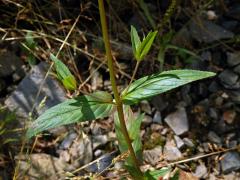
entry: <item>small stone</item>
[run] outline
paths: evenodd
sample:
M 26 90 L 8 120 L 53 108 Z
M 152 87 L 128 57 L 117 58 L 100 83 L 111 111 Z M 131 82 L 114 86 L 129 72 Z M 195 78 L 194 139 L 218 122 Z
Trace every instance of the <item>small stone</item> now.
M 160 112 L 158 111 L 156 111 L 153 117 L 153 122 L 155 123 L 162 124 L 162 117 Z
M 183 134 L 189 130 L 189 127 L 187 115 L 185 109 L 186 108 L 179 108 L 176 112 L 169 114 L 164 120 L 174 132 L 176 135 L 180 135 Z
M 164 147 L 164 158 L 165 156 L 166 160 L 171 161 L 179 160 L 180 159 L 183 157 L 181 153 L 178 148 L 173 145 L 175 144 L 171 142 L 167 142 L 165 146 Z
M 208 114 L 212 119 L 217 120 L 218 118 L 218 114 L 215 108 L 210 108 L 209 107 Z
M 225 39 L 233 38 L 234 37 L 234 33 L 222 28 L 222 27 L 215 24 L 213 22 L 201 19 L 197 20 L 197 21 L 193 19 L 193 20 L 190 21 L 189 26 L 189 31 L 192 37 L 200 42 L 211 43 L 218 40 Z M 210 32 L 212 33 L 209 33 Z
M 156 124 L 151 124 L 150 128 L 152 132 L 162 131 L 164 128 L 162 125 Z
M 216 20 L 217 19 L 217 15 L 216 15 L 215 11 L 211 10 L 208 10 L 207 13 L 208 20 Z
M 192 174 L 195 176 L 199 178 L 206 178 L 208 174 L 206 166 L 203 164 L 202 164 L 198 166 L 197 167 L 194 173 Z
M 93 149 L 96 149 L 97 147 L 105 145 L 109 140 L 108 136 L 106 135 L 96 135 L 98 136 L 93 136 L 92 139 L 93 145 Z
M 184 147 L 184 141 L 178 136 L 174 135 L 174 138 L 177 148 L 180 149 Z
M 78 167 L 87 164 L 92 161 L 93 155 L 92 147 L 92 143 L 89 137 L 84 134 L 83 135 L 83 136 L 78 138 L 78 139 L 74 141 L 72 145 L 69 149 L 69 153 L 71 158 L 71 164 L 75 166 L 73 167 Z
M 234 88 L 234 89 L 238 87 L 239 89 L 238 84 L 236 84 L 239 77 L 237 74 L 232 71 L 228 69 L 226 70 L 225 70 L 219 74 L 219 78 L 224 87 L 231 89 Z
M 240 75 L 240 65 L 238 65 L 234 68 L 234 72 Z
M 143 126 L 147 126 L 151 124 L 153 121 L 152 117 L 148 115 L 145 115 L 142 121 Z
M 140 104 L 141 110 L 147 113 L 148 114 L 152 114 L 152 110 L 150 105 L 148 101 L 142 101 Z
M 211 52 L 209 51 L 205 51 L 201 54 L 201 58 L 202 60 L 211 61 L 212 57 Z
M 94 152 L 94 156 L 97 157 L 101 156 L 103 153 L 103 151 L 99 149 L 98 149 Z
M 223 118 L 226 123 L 231 124 L 233 123 L 236 116 L 237 115 L 235 111 L 231 110 L 227 110 L 229 111 L 225 111 L 223 114 Z
M 59 148 L 60 149 L 68 149 L 71 145 L 75 138 L 76 139 L 77 138 L 77 134 L 73 132 L 74 133 L 71 133 L 68 135 L 67 136 L 62 142 Z
M 156 166 L 156 163 L 160 161 L 162 157 L 162 147 L 160 146 L 158 146 L 150 150 L 144 150 L 143 153 L 143 159 L 147 162 L 154 166 L 155 164 Z
M 188 138 L 184 138 L 183 141 L 185 145 L 191 148 L 195 147 L 195 146 L 191 139 Z
M 19 172 L 25 172 L 23 173 L 19 173 L 18 179 L 47 179 L 56 180 L 63 179 L 67 178 L 65 172 L 72 172 L 75 168 L 71 165 L 63 161 L 62 159 L 51 156 L 47 154 L 42 153 L 38 153 L 36 154 L 32 154 L 25 156 L 26 155 L 21 155 L 15 156 L 15 161 L 18 163 L 19 167 Z
M 240 52 L 234 53 L 232 53 L 228 52 L 227 55 L 227 62 L 230 68 L 231 67 L 235 66 L 239 64 L 240 64 Z
M 42 61 L 39 65 L 35 66 L 31 71 L 20 83 L 15 91 L 6 99 L 5 103 L 11 111 L 15 111 L 17 116 L 22 119 L 22 118 L 26 119 L 29 117 L 29 113 L 34 109 L 35 115 L 43 114 L 42 113 L 53 106 L 58 104 L 63 101 L 66 100 L 65 93 L 63 89 L 56 80 L 49 76 L 48 76 L 44 82 L 45 75 L 48 65 Z M 43 82 L 42 90 L 41 88 L 41 93 L 37 97 L 40 86 L 41 86 Z M 45 100 L 44 106 L 39 107 L 39 104 Z M 25 121 L 19 122 L 24 125 Z
M 221 138 L 214 132 L 212 131 L 211 130 L 208 134 L 208 138 L 212 143 L 221 144 L 222 142 Z
M 224 174 L 228 174 L 229 173 L 232 171 L 236 171 L 236 170 L 240 169 L 240 157 L 238 153 L 236 152 L 228 152 L 224 154 L 221 159 L 221 167 Z

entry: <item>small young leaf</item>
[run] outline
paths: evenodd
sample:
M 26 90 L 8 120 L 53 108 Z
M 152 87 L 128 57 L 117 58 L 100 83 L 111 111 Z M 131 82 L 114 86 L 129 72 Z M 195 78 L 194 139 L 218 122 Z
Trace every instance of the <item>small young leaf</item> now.
M 61 82 L 62 81 L 63 84 L 66 89 L 71 90 L 75 90 L 77 87 L 76 83 L 76 79 L 74 77 L 71 73 L 67 66 L 63 63 L 55 56 L 52 54 L 50 54 L 50 57 L 52 61 L 54 61 L 55 68 L 58 76 L 58 78 Z
M 134 150 L 136 154 L 138 159 L 141 160 L 142 156 L 142 145 L 140 137 L 140 128 L 141 122 L 144 117 L 144 114 L 139 115 L 137 118 L 135 118 L 129 106 L 124 106 L 124 111 L 126 122 L 127 128 L 130 138 L 132 141 L 132 145 Z M 119 148 L 121 152 L 122 153 L 126 152 L 128 149 L 127 143 L 122 132 L 119 120 L 117 113 L 115 113 L 114 116 L 115 129 L 117 138 L 119 142 Z M 132 159 L 129 157 L 126 162 L 128 166 L 132 167 L 133 165 Z
M 65 88 L 69 90 L 75 90 L 77 88 L 77 84 L 75 78 L 71 75 L 69 76 L 68 76 L 62 80 L 62 82 Z
M 167 71 L 160 73 L 155 74 L 148 76 L 146 76 L 135 81 L 122 93 L 122 100 L 124 104 L 129 104 L 127 105 L 135 104 L 142 100 L 147 99 L 158 94 L 160 94 L 168 91 L 191 82 L 206 78 L 211 77 L 215 75 L 216 74 L 212 72 L 193 70 L 170 70 L 172 71 Z
M 149 180 L 156 180 L 160 179 L 160 178 L 165 176 L 166 174 L 170 173 L 171 169 L 172 168 L 164 167 L 166 168 L 162 168 L 158 170 L 150 171 L 145 172 L 144 177 L 145 177 Z
M 134 26 L 131 26 L 131 39 L 133 52 L 135 57 L 136 57 L 136 53 L 138 48 L 139 48 L 141 42 L 137 32 Z
M 149 51 L 155 38 L 157 34 L 157 31 L 153 31 L 155 32 L 149 32 L 149 33 L 146 38 L 144 38 L 139 48 L 138 47 L 138 51 L 137 54 L 141 56 L 137 58 L 139 59 L 137 60 L 142 60 Z
M 115 106 L 111 103 L 107 103 L 102 101 L 97 98 L 94 97 L 94 92 L 91 97 L 91 95 L 86 95 L 80 96 L 74 99 L 70 99 L 53 107 L 49 109 L 45 112 L 36 120 L 32 123 L 27 132 L 27 137 L 30 138 L 40 132 L 53 128 L 63 125 L 71 124 L 71 123 L 87 121 L 107 117 L 113 108 Z

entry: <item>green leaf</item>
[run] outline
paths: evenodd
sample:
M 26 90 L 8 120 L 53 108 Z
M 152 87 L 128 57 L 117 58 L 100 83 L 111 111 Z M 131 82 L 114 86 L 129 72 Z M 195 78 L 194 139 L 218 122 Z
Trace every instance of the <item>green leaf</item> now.
M 137 118 L 135 118 L 131 109 L 129 106 L 124 106 L 124 112 L 126 123 L 126 124 L 130 139 L 132 140 L 132 145 L 134 150 L 136 154 L 138 159 L 141 160 L 142 154 L 142 145 L 140 135 L 140 128 L 141 122 L 144 117 L 144 114 L 139 115 Z M 119 120 L 117 113 L 115 113 L 114 116 L 115 130 L 117 138 L 118 139 L 120 152 L 123 153 L 127 151 L 128 149 L 127 143 L 122 132 Z M 130 157 L 129 157 L 126 162 L 127 162 L 127 165 L 132 166 L 133 163 Z
M 159 170 L 149 171 L 145 172 L 144 177 L 148 178 L 146 179 L 149 180 L 157 180 L 161 178 L 159 177 L 163 177 L 167 174 L 170 173 L 171 169 L 172 168 L 165 167 L 163 168 L 162 168 Z
M 62 80 L 62 82 L 65 88 L 69 90 L 73 90 L 77 89 L 77 84 L 75 79 L 74 76 L 70 75 L 71 76 L 68 76 Z
M 71 73 L 67 66 L 62 62 L 55 56 L 52 54 L 50 54 L 50 57 L 52 61 L 54 61 L 55 68 L 58 76 L 58 78 L 61 82 L 62 81 L 63 84 L 66 89 L 71 90 L 75 90 L 77 87 L 76 83 L 76 79 L 74 77 Z
M 133 52 L 135 57 L 136 57 L 136 53 L 138 48 L 139 48 L 141 42 L 137 32 L 134 26 L 131 26 L 131 39 Z
M 149 51 L 155 38 L 157 34 L 157 31 L 153 31 L 155 32 L 149 32 L 149 33 L 146 38 L 145 37 L 141 43 L 140 47 L 138 48 L 137 53 L 139 56 L 137 60 L 142 60 Z
M 194 81 L 214 76 L 216 74 L 212 72 L 193 70 L 169 70 L 171 71 L 167 71 L 160 73 L 155 74 L 148 76 L 146 76 L 135 81 L 129 86 L 129 88 L 124 90 L 122 94 L 122 100 L 124 104 L 129 104 L 127 105 L 135 104 L 142 100 L 147 99 L 158 94 L 160 94 L 176 88 Z
M 28 48 L 32 50 L 37 46 L 37 44 L 34 40 L 33 35 L 32 37 L 32 32 L 29 31 L 29 33 L 28 31 L 25 37 L 26 43 Z
M 93 120 L 101 118 L 107 117 L 113 109 L 114 105 L 113 103 L 107 103 L 102 101 L 95 97 L 94 93 L 91 95 L 86 95 L 80 96 L 76 98 L 67 100 L 66 101 L 55 106 L 51 108 L 46 111 L 36 120 L 32 123 L 27 132 L 27 137 L 30 138 L 40 132 L 53 128 L 63 125 L 65 125 L 73 123 Z

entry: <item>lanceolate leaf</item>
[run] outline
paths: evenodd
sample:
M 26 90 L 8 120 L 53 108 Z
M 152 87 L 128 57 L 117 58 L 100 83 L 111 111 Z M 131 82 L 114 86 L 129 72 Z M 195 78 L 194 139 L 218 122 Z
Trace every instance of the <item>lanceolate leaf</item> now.
M 144 57 L 149 51 L 155 38 L 157 34 L 157 31 L 153 31 L 155 32 L 151 32 L 146 36 L 148 37 L 144 38 L 139 49 L 139 53 L 136 53 L 140 55 L 139 59 L 142 60 Z
M 211 72 L 202 71 L 194 70 L 173 70 L 169 71 L 166 71 L 161 73 L 155 74 L 141 78 L 133 82 L 130 86 L 127 91 L 123 91 L 122 96 L 123 103 L 129 105 L 137 103 L 142 100 L 147 99 L 158 94 L 160 94 L 168 91 L 178 87 L 194 81 L 210 77 L 215 75 L 215 73 Z
M 131 38 L 132 46 L 134 54 L 134 56 L 136 56 L 136 52 L 138 48 L 139 47 L 141 42 L 139 37 L 137 31 L 134 26 L 131 26 Z
M 36 120 L 35 120 L 29 128 L 27 132 L 27 137 L 29 138 L 35 135 L 40 132 L 53 128 L 63 125 L 72 124 L 70 123 L 80 122 L 98 119 L 99 118 L 103 118 L 108 116 L 113 108 L 114 104 L 104 102 L 94 97 L 94 93 L 93 92 L 93 96 L 89 95 L 79 96 L 78 98 L 66 100 L 66 101 L 53 107 L 49 109 L 44 113 Z
M 62 81 L 63 84 L 66 89 L 71 90 L 75 90 L 77 87 L 76 81 L 74 77 L 71 73 L 67 66 L 56 57 L 52 54 L 50 54 L 50 57 L 52 61 L 54 61 L 55 68 L 58 76 L 58 78 L 61 82 Z

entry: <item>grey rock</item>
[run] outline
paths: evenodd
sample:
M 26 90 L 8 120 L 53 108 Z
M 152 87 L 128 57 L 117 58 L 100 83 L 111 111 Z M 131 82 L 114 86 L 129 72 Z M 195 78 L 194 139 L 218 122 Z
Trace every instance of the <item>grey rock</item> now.
M 150 105 L 148 101 L 142 101 L 140 104 L 141 110 L 149 114 L 152 114 L 152 110 Z
M 23 62 L 16 56 L 14 52 L 6 51 L 1 51 L 0 54 L 0 77 L 3 77 L 8 76 L 12 74 L 17 70 L 21 70 L 21 66 L 23 65 Z
M 212 131 L 211 130 L 208 134 L 207 138 L 208 136 L 208 138 L 212 143 L 221 144 L 222 142 L 221 138 L 214 132 Z
M 227 60 L 228 66 L 232 67 L 237 65 L 240 64 L 240 52 L 232 53 L 228 52 L 227 55 Z
M 58 158 L 42 153 L 36 153 L 38 154 L 22 155 L 15 156 L 15 160 L 19 163 L 19 179 L 25 179 L 25 178 L 33 180 L 44 179 L 60 180 L 64 180 L 66 177 L 66 172 L 70 172 L 74 170 L 74 167 L 71 165 Z
M 199 165 L 198 165 L 194 173 L 192 174 L 195 176 L 199 178 L 206 178 L 208 174 L 208 172 L 206 166 L 203 164 Z
M 238 65 L 233 69 L 234 71 L 234 72 L 240 75 L 240 65 Z M 240 58 L 239 57 L 239 59 L 240 59 Z
M 159 162 L 161 160 L 162 154 L 162 147 L 160 146 L 158 146 L 150 150 L 144 150 L 143 153 L 143 158 L 144 160 L 152 165 L 156 165 L 158 161 Z
M 229 94 L 232 101 L 238 104 L 240 104 L 240 89 L 235 90 L 229 91 L 228 90 L 228 94 Z
M 86 164 L 92 161 L 93 156 L 92 143 L 90 137 L 89 137 L 84 134 L 83 135 L 83 136 L 78 138 L 78 139 L 73 141 L 73 143 L 69 149 L 69 151 L 68 151 L 71 158 L 71 163 L 74 167 L 78 167 Z
M 190 21 L 189 26 L 189 31 L 192 37 L 200 42 L 210 43 L 218 40 L 225 39 L 233 38 L 234 37 L 234 33 L 230 32 L 231 31 L 226 30 L 221 27 L 217 25 L 212 22 L 201 19 L 197 20 L 197 21 L 193 19 L 193 20 Z
M 95 135 L 97 136 L 92 136 L 93 149 L 95 150 L 97 147 L 105 145 L 109 140 L 109 139 L 107 135 Z
M 157 111 L 154 113 L 153 120 L 154 123 L 162 124 L 162 117 L 160 112 L 158 111 Z
M 184 138 L 183 141 L 185 145 L 191 148 L 195 147 L 195 146 L 192 140 L 188 138 Z
M 208 113 L 209 117 L 215 120 L 219 119 L 218 118 L 218 114 L 216 109 L 214 108 L 209 108 Z
M 164 147 L 164 158 L 165 156 L 166 160 L 171 161 L 179 160 L 180 159 L 183 157 L 181 153 L 178 148 L 173 145 L 175 144 L 171 142 L 167 142 L 165 146 Z
M 234 87 L 240 82 L 237 82 L 239 77 L 238 74 L 237 74 L 232 71 L 228 69 L 226 70 L 225 70 L 219 74 L 219 78 L 224 87 L 231 89 L 233 88 L 237 88 L 238 87 Z M 238 89 L 240 86 L 240 84 L 239 86 Z
M 210 51 L 204 51 L 201 55 L 201 59 L 207 61 L 211 61 L 212 57 L 212 55 Z
M 73 133 L 68 134 L 66 138 L 64 139 L 60 145 L 59 149 L 68 149 L 76 138 L 77 138 L 77 133 L 73 132 Z
M 101 149 L 97 149 L 94 153 L 95 158 L 96 157 L 100 157 L 99 156 L 103 155 L 103 151 Z
M 62 88 L 58 83 L 58 82 L 51 77 L 47 77 L 45 82 L 42 81 L 44 81 L 45 74 L 47 70 L 48 66 L 47 64 L 42 62 L 38 65 L 34 67 L 31 71 L 20 83 L 15 91 L 6 99 L 5 103 L 10 110 L 15 111 L 17 116 L 25 119 L 29 117 L 29 113 L 33 110 L 33 115 L 37 115 L 41 114 L 47 109 L 65 100 L 65 92 Z M 46 98 L 45 104 L 43 107 L 39 107 L 39 104 Z M 43 83 L 42 89 L 38 97 L 37 96 L 40 87 L 42 83 Z
M 185 109 L 186 108 L 179 108 L 176 112 L 169 114 L 164 120 L 170 127 L 174 132 L 176 135 L 180 135 L 183 134 L 189 130 L 189 127 L 187 115 Z
M 221 167 L 224 174 L 231 173 L 229 172 L 234 171 L 240 169 L 240 157 L 238 153 L 236 152 L 229 152 L 225 153 L 222 157 L 220 163 L 221 161 Z
M 184 146 L 185 145 L 183 140 L 178 136 L 174 135 L 174 139 L 177 147 L 179 149 L 183 148 Z
M 147 115 L 145 115 L 142 121 L 142 123 L 145 127 L 146 126 L 150 125 L 153 121 L 152 117 Z
M 221 89 L 220 85 L 215 81 L 211 82 L 211 83 L 208 88 L 209 91 L 212 92 L 216 92 Z

